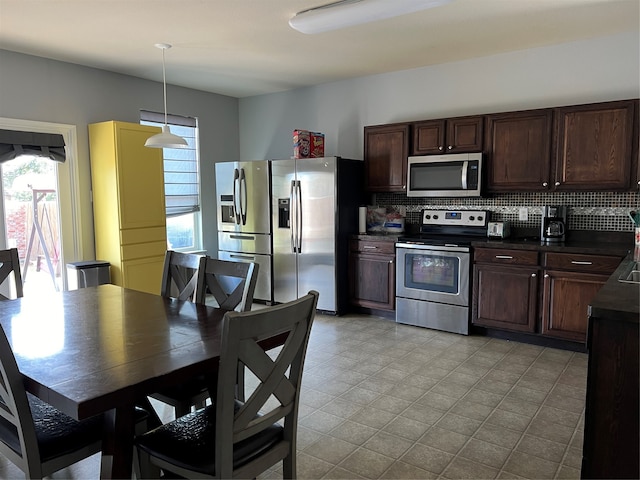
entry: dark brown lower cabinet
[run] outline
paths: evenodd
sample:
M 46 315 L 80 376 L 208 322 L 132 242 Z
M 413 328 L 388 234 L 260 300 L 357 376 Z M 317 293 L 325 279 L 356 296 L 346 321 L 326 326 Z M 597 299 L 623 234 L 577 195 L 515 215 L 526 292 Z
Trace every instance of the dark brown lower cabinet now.
M 353 306 L 391 311 L 395 310 L 395 242 L 352 240 L 350 244 L 349 265 L 350 302 Z
M 538 259 L 538 252 L 531 251 L 485 248 L 477 248 L 474 252 L 472 324 L 479 326 L 523 332 L 535 332 L 538 315 L 538 278 L 539 274 Z
M 589 337 L 588 342 L 589 356 L 583 451 L 583 459 L 581 477 L 587 479 L 640 479 L 640 439 L 639 362 L 639 333 L 638 321 L 619 321 L 608 318 L 590 317 L 589 322 Z
M 544 276 L 543 302 L 544 308 L 542 315 L 542 334 L 553 337 L 574 341 L 585 342 L 586 338 L 588 319 L 588 304 L 608 279 L 609 275 L 598 275 L 573 272 L 553 271 L 545 271 Z

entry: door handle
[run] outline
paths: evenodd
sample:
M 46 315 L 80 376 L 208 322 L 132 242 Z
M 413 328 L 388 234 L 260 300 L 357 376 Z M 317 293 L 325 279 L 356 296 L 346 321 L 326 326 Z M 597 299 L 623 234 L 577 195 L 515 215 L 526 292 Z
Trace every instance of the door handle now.
M 239 186 L 240 184 L 240 214 L 242 221 L 242 225 L 246 225 L 247 210 L 247 204 L 248 202 L 247 197 L 247 193 L 246 178 L 244 169 L 242 168 L 240 171 Z
M 513 259 L 513 257 L 512 256 L 504 255 L 496 255 L 495 258 L 498 259 Z
M 234 211 L 233 213 L 236 225 L 240 225 L 240 210 L 239 206 L 240 188 L 239 179 L 240 175 L 238 169 L 234 169 L 233 188 L 233 207 Z
M 589 261 L 571 261 L 572 264 L 579 265 L 592 265 L 593 263 Z
M 254 256 L 253 256 L 232 254 L 228 256 L 231 258 L 244 259 L 251 261 L 255 261 L 255 256 Z
M 296 213 L 297 217 L 296 227 L 297 231 L 297 252 L 302 254 L 302 230 L 303 216 L 301 199 L 302 195 L 301 188 L 301 183 L 298 179 L 296 182 L 297 192 L 297 209 Z
M 296 254 L 296 248 L 297 248 L 295 236 L 296 228 L 296 216 L 295 212 L 296 208 L 295 199 L 295 181 L 291 179 L 290 192 L 290 218 L 289 223 L 290 235 L 291 251 Z
M 239 235 L 231 235 L 228 237 L 232 239 L 245 240 L 255 240 L 255 237 L 253 236 Z

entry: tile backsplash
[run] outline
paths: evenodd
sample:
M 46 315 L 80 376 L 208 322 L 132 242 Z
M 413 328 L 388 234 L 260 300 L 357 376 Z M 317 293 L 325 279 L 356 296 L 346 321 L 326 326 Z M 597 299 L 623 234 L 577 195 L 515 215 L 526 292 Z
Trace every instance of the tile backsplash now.
M 627 213 L 632 210 L 640 210 L 640 193 L 587 192 L 573 193 L 539 193 L 497 194 L 489 198 L 442 198 L 408 197 L 404 194 L 382 193 L 374 194 L 372 198 L 374 205 L 387 205 L 406 208 L 406 223 L 419 223 L 421 209 L 490 210 L 492 221 L 507 221 L 515 228 L 539 228 L 541 221 L 541 213 L 544 205 L 564 205 L 568 207 L 567 220 L 569 230 L 592 230 L 633 232 L 633 224 Z M 528 221 L 519 221 L 519 210 L 522 206 L 528 208 Z

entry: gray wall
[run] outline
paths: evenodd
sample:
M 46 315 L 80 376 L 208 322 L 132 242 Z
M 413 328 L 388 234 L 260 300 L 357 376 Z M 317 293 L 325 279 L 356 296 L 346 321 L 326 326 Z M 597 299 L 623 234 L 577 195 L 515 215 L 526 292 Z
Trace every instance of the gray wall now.
M 111 119 L 139 123 L 139 109 L 163 111 L 162 84 L 96 69 L 0 50 L 0 117 L 76 125 L 78 137 L 78 161 L 80 180 L 80 217 L 82 224 L 82 250 L 87 258 L 93 255 L 94 248 L 92 211 L 90 201 L 90 169 L 87 124 Z M 202 186 L 202 203 L 204 248 L 211 254 L 217 253 L 216 212 L 214 190 L 214 162 L 236 160 L 239 156 L 238 99 L 169 85 L 167 89 L 168 109 L 170 113 L 193 116 L 199 118 Z
M 200 123 L 204 247 L 211 255 L 217 251 L 213 164 L 220 161 L 288 158 L 293 154 L 292 131 L 297 128 L 323 132 L 326 136 L 325 154 L 363 158 L 363 126 L 404 121 L 640 97 L 640 37 L 636 32 L 498 55 L 448 64 L 340 81 L 281 93 L 238 99 L 168 85 L 168 108 L 171 113 L 198 116 Z M 107 120 L 138 121 L 138 109 L 163 110 L 161 84 L 95 69 L 0 50 L 0 117 L 77 125 L 78 137 L 83 252 L 93 252 L 93 240 L 87 124 Z
M 240 99 L 240 154 L 243 159 L 288 158 L 293 154 L 292 131 L 296 128 L 322 132 L 325 136 L 325 154 L 356 158 L 363 158 L 363 126 L 471 114 L 478 114 L 632 98 L 640 97 L 640 39 L 637 31 L 618 35 L 508 53 L 441 65 L 353 79 L 281 93 Z

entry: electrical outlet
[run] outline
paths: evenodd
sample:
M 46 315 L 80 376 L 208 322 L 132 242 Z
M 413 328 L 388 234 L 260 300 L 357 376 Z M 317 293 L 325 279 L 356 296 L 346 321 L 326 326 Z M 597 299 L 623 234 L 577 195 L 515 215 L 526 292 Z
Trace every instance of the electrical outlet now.
M 528 221 L 528 208 L 526 207 L 520 207 L 519 210 L 519 221 Z

